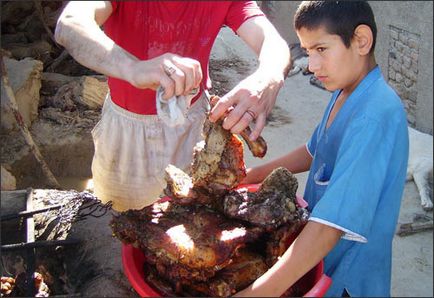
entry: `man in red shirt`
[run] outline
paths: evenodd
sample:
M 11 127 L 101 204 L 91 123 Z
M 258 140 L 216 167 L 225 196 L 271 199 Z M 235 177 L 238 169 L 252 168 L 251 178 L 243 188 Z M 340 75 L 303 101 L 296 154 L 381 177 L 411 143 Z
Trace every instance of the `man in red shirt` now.
M 226 25 L 239 35 L 258 56 L 259 64 L 257 70 L 240 82 L 216 104 L 209 117 L 211 121 L 216 121 L 233 105 L 233 110 L 226 116 L 223 127 L 237 134 L 253 121 L 255 125 L 250 138 L 255 141 L 265 125 L 267 116 L 274 105 L 278 93 L 283 84 L 285 72 L 289 69 L 290 60 L 288 46 L 254 1 L 114 1 L 110 2 L 92 1 L 75 2 L 71 1 L 65 8 L 58 21 L 55 34 L 56 41 L 65 47 L 74 58 L 83 65 L 108 76 L 110 93 L 104 104 L 101 120 L 92 131 L 95 147 L 92 169 L 95 193 L 103 202 L 113 200 L 113 209 L 120 210 L 145 207 L 157 200 L 164 186 L 164 169 L 170 163 L 184 170 L 190 164 L 194 145 L 202 138 L 201 131 L 205 117 L 206 103 L 202 90 L 193 100 L 184 123 L 173 127 L 167 125 L 157 116 L 156 99 L 156 89 L 161 86 L 164 91 L 162 99 L 167 100 L 175 96 L 186 96 L 201 86 L 211 87 L 208 71 L 209 56 L 214 42 L 222 26 Z

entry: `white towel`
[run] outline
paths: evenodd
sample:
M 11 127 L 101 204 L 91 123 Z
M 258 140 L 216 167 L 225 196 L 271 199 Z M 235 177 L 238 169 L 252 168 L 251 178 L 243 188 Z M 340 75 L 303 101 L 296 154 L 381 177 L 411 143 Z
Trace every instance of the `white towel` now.
M 190 107 L 192 98 L 198 93 L 198 89 L 194 89 L 193 92 L 186 96 L 174 96 L 167 100 L 162 99 L 164 89 L 160 86 L 157 90 L 156 94 L 156 98 L 157 114 L 162 121 L 167 125 L 171 127 L 181 125 L 185 122 L 187 112 Z

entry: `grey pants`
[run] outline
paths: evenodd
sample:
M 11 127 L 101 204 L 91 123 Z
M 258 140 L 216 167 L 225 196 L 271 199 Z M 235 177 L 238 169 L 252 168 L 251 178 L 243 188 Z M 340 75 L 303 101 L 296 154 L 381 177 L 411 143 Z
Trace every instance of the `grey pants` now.
M 102 111 L 102 117 L 92 131 L 95 149 L 92 165 L 92 171 L 95 195 L 104 203 L 112 200 L 114 209 L 118 211 L 129 209 L 140 209 L 155 202 L 161 196 L 166 184 L 164 179 L 165 169 L 168 164 L 172 164 L 183 170 L 187 169 L 192 161 L 193 149 L 197 142 L 202 141 L 202 129 L 206 114 L 207 101 L 203 95 L 188 109 L 187 118 L 183 125 L 172 127 L 167 126 L 157 115 L 141 115 L 130 112 L 116 105 L 108 95 L 105 101 Z

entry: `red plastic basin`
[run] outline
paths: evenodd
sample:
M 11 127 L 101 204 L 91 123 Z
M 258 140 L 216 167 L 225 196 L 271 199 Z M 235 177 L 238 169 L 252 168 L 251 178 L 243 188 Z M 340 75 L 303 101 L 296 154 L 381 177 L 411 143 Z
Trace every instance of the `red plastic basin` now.
M 135 248 L 131 245 L 122 245 L 122 260 L 124 272 L 136 292 L 142 297 L 159 297 L 162 295 L 145 282 L 144 277 L 143 265 L 145 261 L 145 257 L 140 249 Z M 294 286 L 305 292 L 304 297 L 323 297 L 329 288 L 332 282 L 331 278 L 323 273 L 324 265 L 322 260 L 321 262 L 304 275 Z M 260 185 L 254 184 L 250 185 L 243 185 L 238 188 L 245 187 L 250 191 L 256 191 Z M 306 207 L 307 205 L 303 198 L 297 196 L 297 203 L 302 207 Z M 165 200 L 168 198 L 164 198 L 161 200 Z

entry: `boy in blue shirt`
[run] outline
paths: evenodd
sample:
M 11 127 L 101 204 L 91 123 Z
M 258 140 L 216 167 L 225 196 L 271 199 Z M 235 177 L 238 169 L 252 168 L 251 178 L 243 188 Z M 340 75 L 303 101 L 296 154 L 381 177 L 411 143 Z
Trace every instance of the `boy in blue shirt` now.
M 307 143 L 291 152 L 264 165 L 249 169 L 244 183 L 259 183 L 275 168 L 282 165 L 294 173 L 310 170 L 304 196 L 309 205 L 310 217 L 308 223 L 290 247 L 273 267 L 247 288 L 237 293 L 237 296 L 278 296 L 323 259 L 325 272 L 333 280 L 326 296 L 390 296 L 392 238 L 395 232 L 405 180 L 408 157 L 408 134 L 406 116 L 400 99 L 384 79 L 374 57 L 374 50 L 377 30 L 372 10 L 367 2 L 357 1 L 302 1 L 294 17 L 294 26 L 301 44 L 309 56 L 309 69 L 322 82 L 326 89 L 334 92 L 322 120 Z

